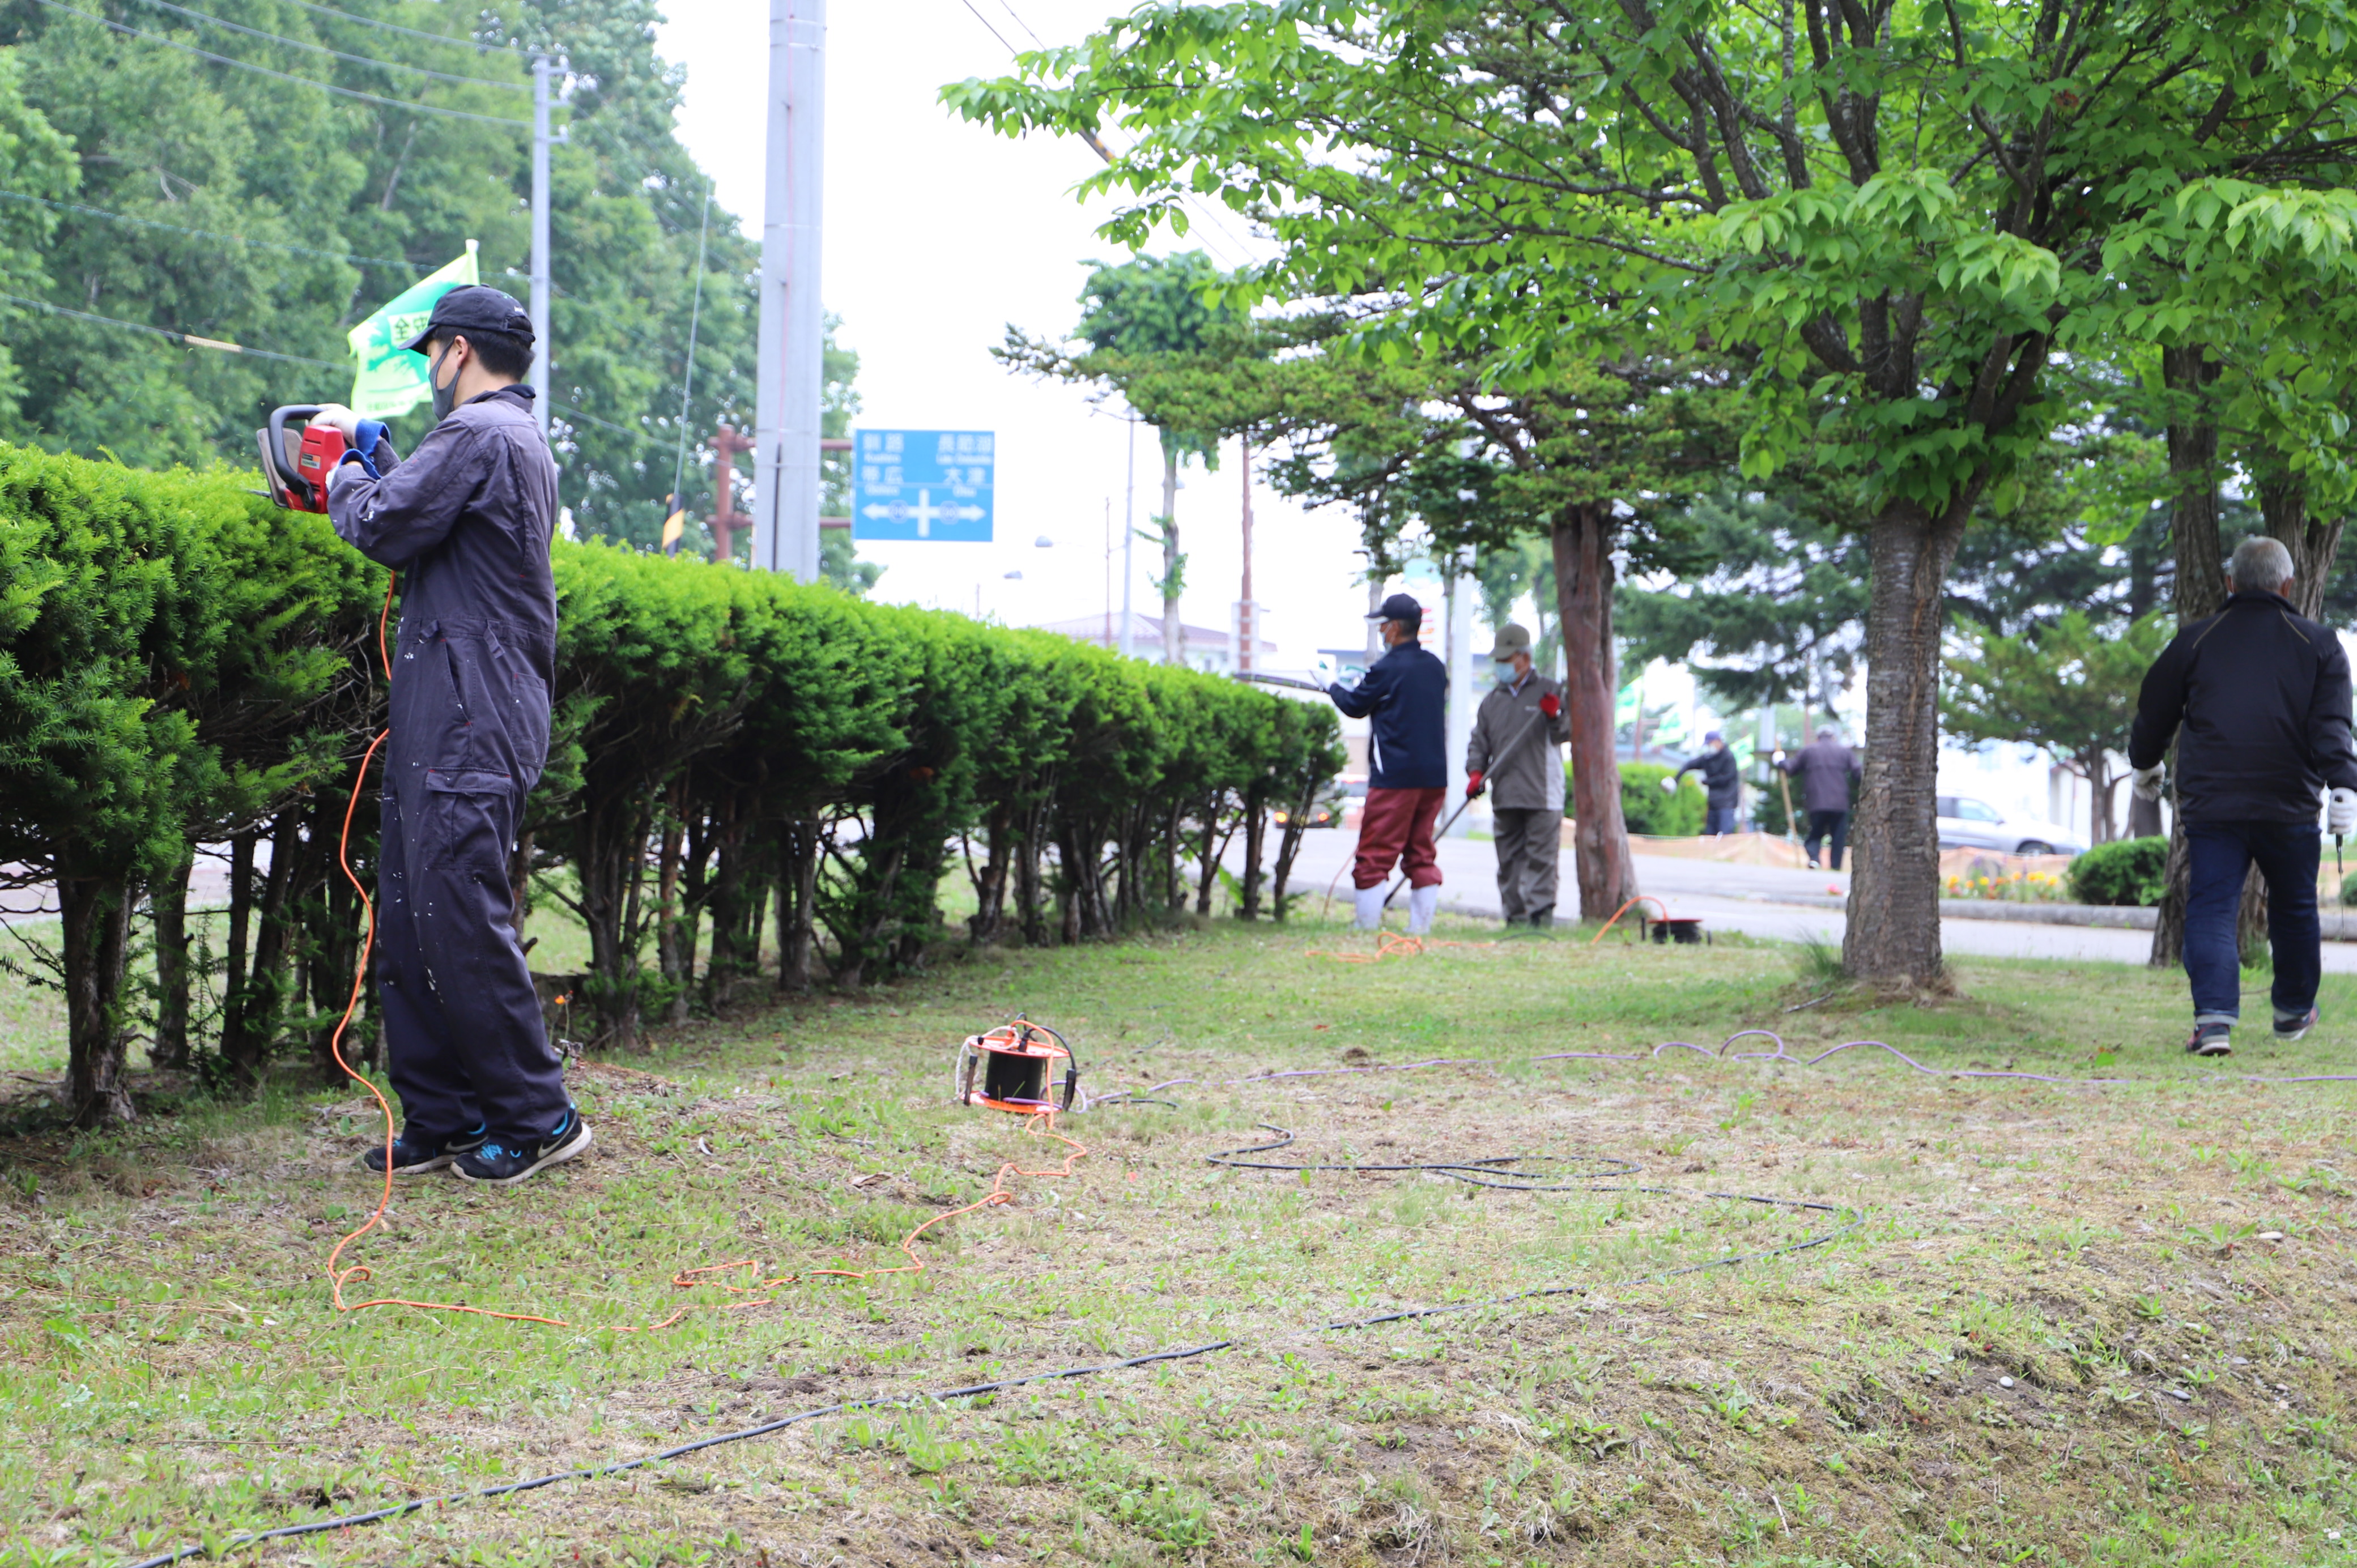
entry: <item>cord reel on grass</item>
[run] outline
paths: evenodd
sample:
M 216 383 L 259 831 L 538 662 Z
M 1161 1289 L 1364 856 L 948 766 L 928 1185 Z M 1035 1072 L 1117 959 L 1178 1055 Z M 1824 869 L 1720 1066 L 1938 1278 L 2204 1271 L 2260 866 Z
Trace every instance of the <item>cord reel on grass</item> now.
M 1019 1017 L 1010 1023 L 967 1038 L 960 1047 L 953 1076 L 953 1097 L 961 1105 L 978 1106 L 1028 1115 L 1045 1111 L 1071 1112 L 1076 1096 L 1081 1071 L 1069 1043 L 1053 1029 Z M 1051 1071 L 1059 1059 L 1064 1063 L 1060 1082 L 1051 1098 Z

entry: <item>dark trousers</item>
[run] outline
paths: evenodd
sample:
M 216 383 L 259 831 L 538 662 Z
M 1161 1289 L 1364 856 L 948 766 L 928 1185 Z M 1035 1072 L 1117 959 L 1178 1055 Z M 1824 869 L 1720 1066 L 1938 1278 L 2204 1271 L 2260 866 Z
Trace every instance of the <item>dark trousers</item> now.
M 1733 833 L 1738 831 L 1738 807 L 1733 805 L 1722 806 L 1706 806 L 1706 822 L 1705 831 L 1706 836 L 1717 836 Z
M 1810 810 L 1807 813 L 1807 823 L 1803 844 L 1810 865 L 1814 867 L 1818 863 L 1820 843 L 1830 836 L 1830 869 L 1841 870 L 1849 813 L 1846 810 L 1826 811 Z
M 1407 873 L 1411 887 L 1438 886 L 1444 879 L 1437 863 L 1434 827 L 1447 791 L 1442 789 L 1399 789 L 1370 788 L 1363 807 L 1353 876 L 1354 887 L 1363 890 L 1382 885 L 1390 875 L 1395 862 Z
M 2184 918 L 2183 956 L 2198 1022 L 2233 1022 L 2238 1017 L 2241 966 L 2236 933 L 2240 900 L 2249 866 L 2257 865 L 2267 888 L 2269 933 L 2274 961 L 2272 1000 L 2276 1018 L 2301 1017 L 2315 1002 L 2320 973 L 2320 934 L 2316 891 L 2321 842 L 2314 823 L 2204 822 L 2186 824 L 2190 860 L 2190 886 Z
M 1493 834 L 1501 913 L 1506 924 L 1551 922 L 1558 887 L 1563 813 L 1555 809 L 1493 808 Z
M 560 1060 L 549 1046 L 537 996 L 517 936 L 507 868 L 519 813 L 546 759 L 548 698 L 540 676 L 503 641 L 497 625 L 445 620 L 403 629 L 393 681 L 382 808 L 376 950 L 388 1069 L 409 1131 L 429 1139 L 484 1127 L 496 1141 L 522 1143 L 553 1131 L 570 1107 Z

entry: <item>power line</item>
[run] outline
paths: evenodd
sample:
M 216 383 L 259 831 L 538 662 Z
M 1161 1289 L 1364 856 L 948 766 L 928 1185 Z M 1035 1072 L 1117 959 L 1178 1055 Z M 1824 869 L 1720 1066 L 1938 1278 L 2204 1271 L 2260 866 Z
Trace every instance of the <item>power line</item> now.
M 199 23 L 295 48 L 327 55 L 347 62 L 393 70 L 406 71 L 447 82 L 479 85 L 518 91 L 531 91 L 527 83 L 452 74 L 406 63 L 385 60 L 370 56 L 347 53 L 324 45 L 296 39 L 199 12 L 170 0 L 145 0 L 149 4 L 178 14 Z
M 496 47 L 476 40 L 412 28 L 306 0 L 288 0 L 306 11 L 410 38 L 468 48 L 479 55 L 488 55 Z
M 57 0 L 38 0 L 38 4 L 90 20 L 120 34 L 164 45 L 213 62 L 331 93 L 393 108 L 526 130 L 532 129 L 530 122 L 401 100 L 339 86 L 206 50 L 168 37 L 135 28 Z
M 56 316 L 125 328 L 170 339 L 188 346 L 290 363 L 319 367 L 340 371 L 350 371 L 350 361 L 337 362 L 256 349 L 168 328 L 75 310 L 35 299 L 0 293 L 0 301 L 40 310 Z
M 677 452 L 671 503 L 675 511 L 685 510 L 683 494 L 684 460 L 689 438 L 688 425 L 692 392 L 694 352 L 700 323 L 700 298 L 705 277 L 705 249 L 712 189 L 707 180 L 703 207 L 703 220 L 700 224 L 694 300 L 683 371 L 683 380 Z
M 0 199 L 16 200 L 124 223 L 301 255 L 367 264 L 398 266 L 423 271 L 423 264 L 404 259 L 375 257 L 339 252 L 201 230 L 112 211 L 81 204 L 40 198 L 26 193 L 0 190 Z

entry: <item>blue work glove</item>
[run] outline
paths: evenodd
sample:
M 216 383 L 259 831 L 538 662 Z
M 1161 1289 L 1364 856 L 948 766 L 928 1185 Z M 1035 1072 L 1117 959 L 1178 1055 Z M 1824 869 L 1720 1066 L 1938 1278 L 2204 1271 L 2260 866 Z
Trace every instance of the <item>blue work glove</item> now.
M 383 440 L 388 427 L 384 422 L 362 418 L 358 421 L 341 463 L 358 462 L 365 473 L 372 479 L 382 479 L 373 459 L 373 455 L 379 444 Z

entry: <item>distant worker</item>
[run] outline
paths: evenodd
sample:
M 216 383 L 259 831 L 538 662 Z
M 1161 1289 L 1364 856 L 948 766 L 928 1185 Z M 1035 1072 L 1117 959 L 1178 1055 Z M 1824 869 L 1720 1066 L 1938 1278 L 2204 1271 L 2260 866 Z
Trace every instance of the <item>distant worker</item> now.
M 1378 927 L 1385 900 L 1385 885 L 1396 865 L 1405 869 L 1410 886 L 1408 930 L 1419 935 L 1430 929 L 1444 876 L 1437 865 L 1433 828 L 1447 790 L 1445 703 L 1447 693 L 1447 667 L 1417 642 L 1423 611 L 1417 601 L 1403 592 L 1391 595 L 1372 616 L 1387 650 L 1354 688 L 1331 687 L 1328 693 L 1342 714 L 1370 719 L 1369 784 L 1353 873 L 1356 926 L 1364 930 Z
M 2128 752 L 2136 793 L 2149 802 L 2160 799 L 2171 738 L 2178 740 L 2177 811 L 2190 854 L 2190 881 L 2182 929 L 2182 951 L 2196 1019 L 2187 1051 L 2205 1058 L 2230 1054 L 2230 1032 L 2238 1019 L 2241 970 L 2236 928 L 2242 889 L 2254 862 L 2267 883 L 2275 1038 L 2298 1041 L 2316 1024 L 2320 961 L 2317 890 L 2320 842 L 2316 824 L 2319 791 L 2330 787 L 2325 829 L 2337 835 L 2357 830 L 2357 755 L 2352 755 L 2351 665 L 2334 631 L 2295 613 L 2286 596 L 2292 584 L 2292 557 L 2279 540 L 2258 536 L 2236 546 L 2229 571 L 2230 596 L 2220 614 L 2185 625 L 2158 658 L 2142 682 Z
M 1498 884 L 1504 922 L 1544 929 L 1552 927 L 1557 886 L 1566 780 L 1558 747 L 1569 738 L 1559 682 L 1534 671 L 1530 633 L 1511 622 L 1499 629 L 1491 654 L 1497 681 L 1477 709 L 1466 758 L 1468 800 L 1491 791 Z
M 1829 724 L 1817 727 L 1814 742 L 1793 756 L 1777 749 L 1770 762 L 1784 773 L 1801 778 L 1806 824 L 1803 846 L 1810 869 L 1819 868 L 1819 844 L 1830 837 L 1830 869 L 1841 870 L 1850 811 L 1850 781 L 1863 771 L 1855 753 L 1840 740 L 1836 727 Z
M 1738 765 L 1733 753 L 1727 748 L 1721 732 L 1715 730 L 1706 733 L 1704 752 L 1682 764 L 1676 773 L 1662 780 L 1664 791 L 1674 792 L 1685 772 L 1699 770 L 1706 791 L 1706 836 L 1717 836 L 1736 832 L 1741 789 Z

